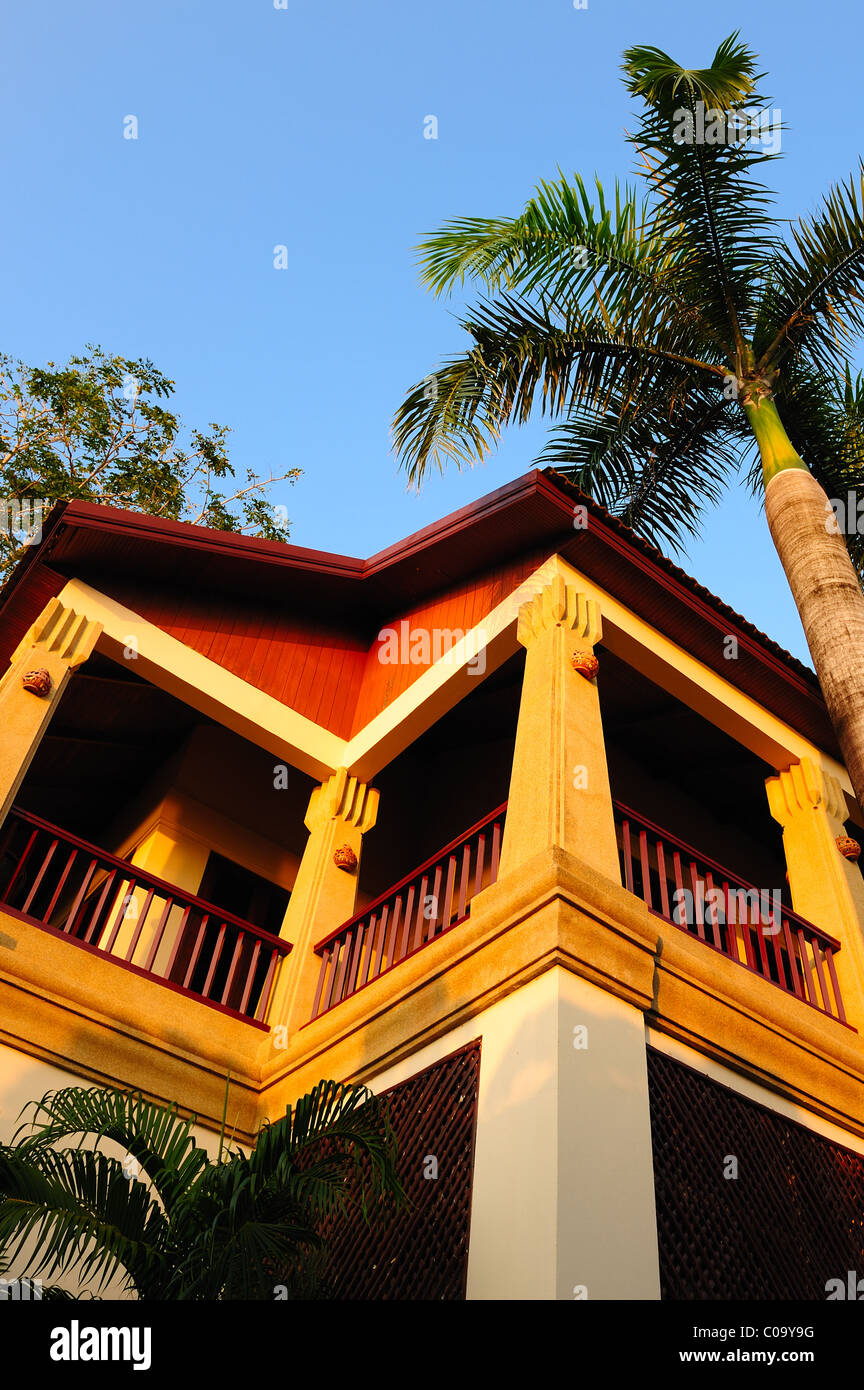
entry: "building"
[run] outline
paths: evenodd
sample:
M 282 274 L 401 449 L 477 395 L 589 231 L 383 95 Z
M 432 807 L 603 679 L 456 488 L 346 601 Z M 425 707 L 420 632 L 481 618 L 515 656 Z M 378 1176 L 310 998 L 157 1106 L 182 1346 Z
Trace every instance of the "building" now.
M 813 674 L 554 473 L 534 471 L 365 562 L 79 503 L 58 505 L 1 595 L 5 677 L 0 685 L 0 1124 L 6 1138 L 23 1103 L 65 1083 L 114 1084 L 178 1103 L 218 1128 L 229 1073 L 230 1119 L 242 1141 L 323 1076 L 390 1091 L 414 1205 L 410 1217 L 368 1238 L 334 1230 L 344 1296 L 491 1299 L 826 1298 L 826 1283 L 864 1266 L 864 882 L 850 846 L 864 826 Z

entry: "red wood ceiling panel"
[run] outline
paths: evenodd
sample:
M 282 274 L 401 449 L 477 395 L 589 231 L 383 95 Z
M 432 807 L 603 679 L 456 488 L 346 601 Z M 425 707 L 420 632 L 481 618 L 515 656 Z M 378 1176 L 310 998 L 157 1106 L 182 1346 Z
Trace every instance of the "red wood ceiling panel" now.
M 430 632 L 430 656 L 434 630 L 466 631 L 477 625 L 509 594 L 549 557 L 545 549 L 519 559 L 416 607 L 394 615 L 381 625 L 381 629 L 394 628 L 398 635 L 401 621 L 408 620 L 410 632 L 424 630 Z M 355 734 L 409 687 L 431 663 L 384 663 L 379 658 L 382 644 L 377 641 L 377 634 L 366 658 L 362 688 L 358 701 L 352 730 Z
M 107 581 L 108 593 L 184 644 L 317 723 L 343 737 L 348 736 L 366 654 L 359 638 L 347 632 L 324 629 L 320 623 L 262 609 L 260 605 L 190 594 L 178 603 L 176 595 L 159 591 L 127 590 L 121 583 Z M 337 680 L 342 699 L 335 699 Z

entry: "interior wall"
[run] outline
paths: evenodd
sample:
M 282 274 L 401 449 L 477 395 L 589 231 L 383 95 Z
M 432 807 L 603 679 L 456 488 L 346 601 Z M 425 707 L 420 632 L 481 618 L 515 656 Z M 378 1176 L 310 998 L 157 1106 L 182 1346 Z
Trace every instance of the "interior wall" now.
M 364 838 L 358 899 L 358 910 L 508 800 L 524 654 L 520 653 L 481 684 L 375 777 L 374 784 L 381 792 L 377 825 Z
M 293 886 L 307 837 L 304 819 L 314 781 L 304 773 L 276 762 L 273 756 L 217 725 L 198 725 L 167 772 L 161 769 L 108 831 L 108 846 L 121 858 L 133 851 L 135 863 L 193 893 L 199 888 L 210 849 L 290 891 Z
M 607 758 L 613 797 L 654 822 L 672 835 L 757 887 L 782 889 L 785 885 L 786 869 L 782 848 L 782 831 L 771 819 L 759 771 L 754 771 L 749 823 L 730 819 L 711 797 L 712 776 L 723 775 L 712 769 L 706 769 L 704 798 L 697 797 L 674 780 L 671 770 L 666 779 L 661 779 L 612 740 L 607 739 Z M 764 813 L 758 801 L 760 793 L 765 803 Z

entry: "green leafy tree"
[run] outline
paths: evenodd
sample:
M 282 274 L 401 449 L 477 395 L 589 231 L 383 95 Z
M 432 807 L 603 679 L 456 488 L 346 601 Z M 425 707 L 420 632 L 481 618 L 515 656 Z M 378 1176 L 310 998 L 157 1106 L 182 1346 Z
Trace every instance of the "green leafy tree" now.
M 322 1221 L 337 1210 L 368 1221 L 377 1211 L 403 1205 L 404 1192 L 396 1171 L 396 1149 L 385 1106 L 364 1087 L 322 1080 L 278 1121 L 263 1125 L 250 1155 L 225 1143 L 224 1131 L 217 1159 L 212 1160 L 191 1134 L 196 1117 L 181 1119 L 175 1105 L 161 1106 L 117 1090 L 73 1087 L 50 1093 L 32 1104 L 32 1118 L 0 1152 L 0 1274 L 28 1251 L 29 1278 L 70 1276 L 103 1289 L 116 1275 L 140 1299 L 203 1300 L 322 1296 L 326 1289 L 326 1246 L 318 1232 Z M 127 1152 L 122 1160 L 99 1147 L 108 1139 Z M 59 1286 L 46 1288 L 43 1297 L 69 1297 Z
M 0 572 L 7 572 L 21 556 L 26 545 L 39 540 L 40 521 L 57 500 L 79 499 L 225 530 L 244 531 L 275 540 L 288 539 L 287 508 L 269 502 L 267 490 L 277 483 L 294 483 L 302 471 L 296 468 L 264 478 L 248 470 L 244 485 L 231 488 L 235 475 L 227 454 L 228 428 L 211 423 L 206 430 L 185 432 L 179 417 L 166 407 L 175 385 L 148 360 L 124 359 L 88 345 L 85 356 L 74 356 L 63 366 L 34 367 L 0 354 Z
M 590 189 L 581 177 L 543 182 L 518 218 L 465 218 L 449 222 L 420 245 L 422 277 L 435 294 L 445 295 L 468 280 L 480 295 L 459 317 L 472 344 L 410 390 L 395 418 L 395 441 L 402 465 L 417 484 L 431 466 L 474 464 L 491 452 L 504 426 L 547 414 L 554 428 L 542 458 L 656 544 L 679 548 L 740 469 L 764 503 L 770 531 L 787 577 L 859 804 L 864 806 L 864 549 L 855 518 L 844 517 L 845 536 L 830 503 L 864 484 L 863 390 L 846 363 L 864 328 L 864 166 L 828 192 L 819 210 L 788 225 L 771 215 L 771 193 L 756 177 L 757 167 L 779 157 L 778 113 L 766 109 L 755 55 L 732 35 L 720 45 L 709 68 L 687 71 L 655 47 L 633 47 L 624 54 L 624 83 L 641 108 L 632 136 L 643 188 Z

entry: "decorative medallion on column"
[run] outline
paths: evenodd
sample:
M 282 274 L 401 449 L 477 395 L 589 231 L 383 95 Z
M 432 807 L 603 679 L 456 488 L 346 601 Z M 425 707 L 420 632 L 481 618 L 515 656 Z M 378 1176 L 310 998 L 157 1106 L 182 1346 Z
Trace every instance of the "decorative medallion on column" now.
M 595 679 L 599 671 L 599 661 L 595 655 L 586 651 L 574 651 L 570 659 L 573 670 L 589 680 Z
M 22 677 L 22 685 L 24 689 L 40 697 L 44 697 L 50 694 L 52 686 L 50 675 L 44 668 L 27 671 Z

